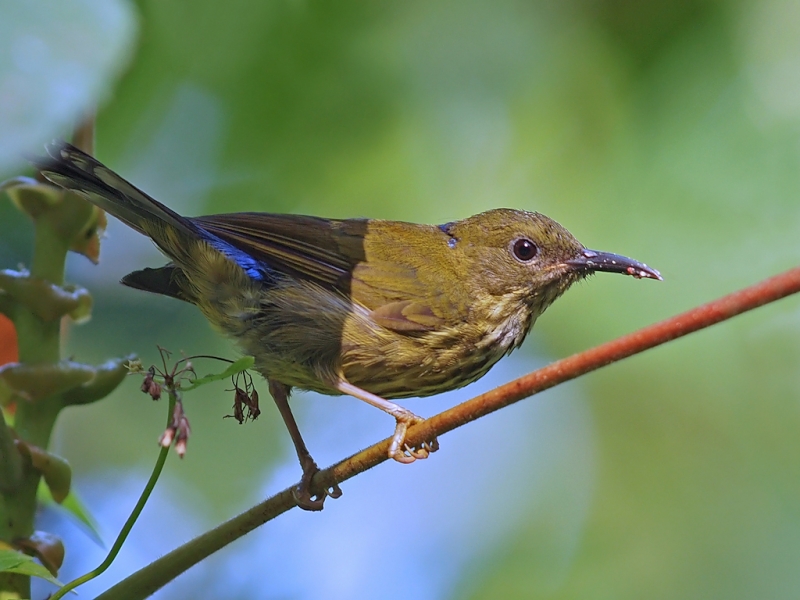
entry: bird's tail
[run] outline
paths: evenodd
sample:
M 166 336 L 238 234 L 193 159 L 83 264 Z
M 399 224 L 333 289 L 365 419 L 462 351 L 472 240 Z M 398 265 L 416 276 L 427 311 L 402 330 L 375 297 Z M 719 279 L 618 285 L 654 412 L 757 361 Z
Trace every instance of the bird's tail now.
M 269 269 L 244 251 L 210 233 L 191 218 L 181 216 L 142 191 L 89 155 L 65 142 L 56 142 L 46 147 L 49 156 L 30 158 L 46 179 L 81 196 L 151 239 L 173 262 L 159 269 L 146 269 L 129 274 L 122 281 L 125 285 L 193 302 L 204 294 L 196 290 L 202 288 L 206 297 L 219 296 L 219 281 L 232 283 L 225 290 L 236 288 L 243 278 L 263 282 Z
M 45 178 L 57 185 L 78 194 L 141 233 L 155 238 L 154 233 L 166 225 L 192 237 L 203 237 L 198 227 L 189 220 L 176 213 L 142 191 L 89 155 L 65 142 L 54 142 L 46 147 L 49 156 L 32 158 L 32 161 Z

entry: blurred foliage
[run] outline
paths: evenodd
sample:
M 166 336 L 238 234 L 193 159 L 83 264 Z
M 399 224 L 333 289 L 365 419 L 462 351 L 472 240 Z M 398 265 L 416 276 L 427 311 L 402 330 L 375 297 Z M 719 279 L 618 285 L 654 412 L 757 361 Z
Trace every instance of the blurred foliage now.
M 0 132 L 0 172 L 23 163 L 22 151 L 30 152 L 59 129 L 74 126 L 99 98 L 107 96 L 113 77 L 128 57 L 136 23 L 130 5 L 123 0 L 78 0 L 68 3 L 52 0 L 29 2 L 25 0 L 0 0 L 0 107 Z
M 98 157 L 174 208 L 189 214 L 242 210 L 289 211 L 336 217 L 366 216 L 442 223 L 499 205 L 538 210 L 560 221 L 589 247 L 627 254 L 661 269 L 664 284 L 601 276 L 571 291 L 542 317 L 526 352 L 551 360 L 637 328 L 795 265 L 800 261 L 800 92 L 800 9 L 780 0 L 569 0 L 562 2 L 411 1 L 396 3 L 234 0 L 230 2 L 141 0 L 138 51 L 98 118 Z M 259 544 L 282 547 L 270 563 L 257 563 L 255 547 L 225 549 L 231 579 L 224 597 L 278 596 L 473 598 L 795 598 L 800 587 L 800 478 L 799 397 L 800 304 L 792 298 L 604 370 L 530 404 L 573 407 L 517 433 L 547 440 L 507 461 L 476 460 L 514 444 L 488 419 L 477 449 L 445 435 L 439 455 L 405 470 L 385 467 L 343 487 L 345 495 L 318 517 L 286 515 L 293 528 L 267 527 Z M 270 406 L 258 422 L 241 427 L 228 418 L 232 397 L 221 386 L 187 408 L 194 432 L 186 460 L 168 463 L 165 502 L 176 533 L 133 545 L 128 570 L 258 499 L 279 459 L 287 464 L 273 490 L 297 478 L 287 437 Z M 68 350 L 89 363 L 133 351 L 154 363 L 156 342 L 177 352 L 235 354 L 191 307 L 118 287 L 114 282 L 128 271 L 161 260 L 143 239 L 112 221 L 97 269 L 80 256 L 70 262 L 70 278 L 94 290 L 94 321 L 71 332 Z M 56 450 L 70 459 L 87 489 L 131 489 L 109 473 L 141 473 L 154 458 L 162 414 L 131 385 L 105 403 L 68 412 L 60 423 Z M 323 464 L 388 434 L 392 424 L 379 416 L 366 427 L 354 401 L 300 396 L 296 402 L 312 451 Z M 25 260 L 26 234 L 13 212 L 0 204 L 0 263 Z M 173 587 L 192 595 L 210 593 L 209 579 L 195 569 Z M 104 491 L 94 496 L 101 526 L 119 521 L 107 511 L 121 499 Z M 404 552 L 395 569 L 414 576 L 373 579 L 377 562 L 395 561 L 394 552 Z M 514 360 L 488 377 L 493 385 L 534 366 Z M 454 530 L 424 519 L 447 511 L 467 515 Z M 396 527 L 365 546 L 369 528 L 385 520 Z M 459 495 L 463 480 L 479 476 L 494 484 Z M 351 526 L 336 525 L 352 506 L 365 507 Z M 439 550 L 416 565 L 414 547 L 420 543 Z M 409 402 L 414 411 L 431 415 L 436 403 Z M 67 542 L 67 569 L 82 566 Z M 498 510 L 499 495 L 513 499 L 514 510 Z M 393 512 L 388 490 L 395 490 L 401 507 Z M 499 524 L 490 536 L 476 521 Z M 309 550 L 297 558 L 290 546 Z

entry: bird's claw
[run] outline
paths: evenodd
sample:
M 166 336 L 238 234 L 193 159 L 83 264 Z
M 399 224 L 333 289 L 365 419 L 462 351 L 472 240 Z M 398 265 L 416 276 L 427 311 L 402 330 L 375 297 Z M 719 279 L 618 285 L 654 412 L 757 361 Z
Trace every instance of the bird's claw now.
M 408 444 L 404 444 L 405 453 L 417 459 L 425 459 L 432 453 L 439 449 L 438 439 L 434 438 L 431 440 L 422 442 L 419 446 L 411 448 Z
M 419 448 L 411 448 L 408 444 L 404 444 L 404 454 L 411 457 L 416 460 L 417 459 L 424 459 L 428 458 L 429 454 L 428 450 L 424 446 Z
M 313 511 L 321 511 L 324 507 L 325 498 L 329 496 L 335 499 L 342 495 L 342 491 L 336 483 L 318 493 L 312 493 L 310 488 L 313 477 L 320 470 L 312 459 L 311 461 L 303 465 L 303 474 L 299 483 L 296 487 L 292 489 L 292 496 L 299 507 L 304 510 Z
M 324 502 L 326 494 L 322 494 L 312 495 L 308 488 L 304 488 L 301 484 L 292 489 L 292 497 L 301 509 L 309 511 L 321 511 L 324 507 Z
M 409 427 L 424 421 L 424 419 L 409 412 L 405 415 L 397 416 L 397 425 L 388 452 L 388 456 L 398 462 L 405 464 L 409 464 L 418 459 L 424 459 L 439 448 L 438 440 L 434 437 L 433 439 L 422 442 L 420 445 L 412 447 L 405 443 L 406 434 Z

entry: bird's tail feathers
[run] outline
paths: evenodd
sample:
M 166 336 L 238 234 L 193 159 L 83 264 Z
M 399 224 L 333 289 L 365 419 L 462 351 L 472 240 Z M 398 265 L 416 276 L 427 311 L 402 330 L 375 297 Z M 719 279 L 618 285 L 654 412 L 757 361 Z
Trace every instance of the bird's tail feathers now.
M 190 236 L 198 236 L 198 229 L 192 222 L 176 213 L 133 185 L 92 157 L 68 143 L 59 141 L 46 146 L 49 157 L 36 157 L 31 159 L 46 179 L 81 196 L 145 235 L 152 235 L 152 227 L 148 228 L 147 223 L 159 222 L 167 224 Z

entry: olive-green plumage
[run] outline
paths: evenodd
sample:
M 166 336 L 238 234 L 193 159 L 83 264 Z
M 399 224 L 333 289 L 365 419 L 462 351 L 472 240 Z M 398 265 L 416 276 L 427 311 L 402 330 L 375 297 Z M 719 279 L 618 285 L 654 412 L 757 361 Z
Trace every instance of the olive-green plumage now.
M 536 317 L 581 274 L 558 266 L 583 248 L 571 235 L 544 216 L 520 211 L 495 210 L 443 228 L 377 220 L 353 221 L 309 220 L 293 234 L 292 244 L 315 246 L 324 264 L 342 262 L 334 269 L 308 264 L 304 252 L 286 259 L 287 266 L 298 271 L 269 286 L 250 284 L 250 293 L 241 294 L 243 285 L 225 261 L 208 270 L 182 266 L 201 262 L 197 258 L 179 264 L 193 290 L 187 293 L 211 321 L 238 340 L 245 351 L 256 357 L 258 370 L 290 386 L 332 394 L 338 393 L 334 385 L 340 378 L 384 398 L 430 395 L 465 385 L 485 374 L 494 363 L 522 342 Z M 273 215 L 251 214 L 202 217 L 196 222 L 222 237 L 233 232 L 250 240 L 274 232 L 277 223 L 290 223 L 296 218 Z M 537 240 L 541 252 L 535 266 L 515 260 L 508 248 L 510 240 L 521 236 Z M 211 296 L 204 286 L 209 272 L 222 272 L 215 289 L 226 279 L 236 281 L 223 295 Z M 324 273 L 301 274 L 301 267 L 316 267 Z M 219 254 L 198 244 L 198 254 Z
M 304 216 L 257 213 L 224 214 L 192 218 L 179 216 L 80 151 L 66 144 L 49 147 L 51 158 L 38 161 L 43 174 L 53 182 L 78 193 L 152 239 L 173 262 L 163 268 L 138 271 L 122 279 L 128 285 L 194 303 L 214 326 L 235 339 L 244 351 L 256 358 L 256 367 L 272 384 L 273 396 L 295 387 L 329 394 L 352 393 L 374 404 L 370 394 L 386 399 L 430 395 L 460 387 L 480 378 L 503 356 L 520 345 L 540 314 L 576 281 L 597 270 L 625 273 L 638 277 L 660 278 L 656 271 L 625 257 L 587 250 L 566 229 L 542 214 L 501 208 L 441 226 L 366 219 L 330 220 Z M 400 412 L 381 406 L 401 420 Z

